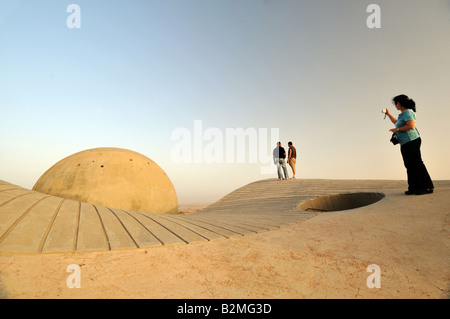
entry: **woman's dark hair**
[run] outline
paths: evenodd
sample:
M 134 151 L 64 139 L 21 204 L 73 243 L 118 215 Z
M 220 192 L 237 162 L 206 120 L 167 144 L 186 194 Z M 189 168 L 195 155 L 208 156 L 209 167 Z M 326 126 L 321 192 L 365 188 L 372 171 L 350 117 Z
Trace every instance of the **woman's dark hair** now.
M 416 112 L 416 109 L 415 102 L 407 96 L 405 95 L 399 95 L 393 98 L 393 100 L 394 104 L 399 103 L 404 107 L 404 108 L 414 110 L 412 111 Z

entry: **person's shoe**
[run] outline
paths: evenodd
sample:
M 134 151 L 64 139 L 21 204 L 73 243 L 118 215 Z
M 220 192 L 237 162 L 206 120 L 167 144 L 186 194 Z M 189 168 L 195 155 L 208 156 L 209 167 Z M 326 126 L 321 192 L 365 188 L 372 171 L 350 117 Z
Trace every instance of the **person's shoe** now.
M 417 193 L 415 191 L 407 190 L 406 192 L 405 190 L 405 195 L 412 195 Z
M 415 195 L 420 195 L 429 194 L 433 193 L 433 189 L 427 189 L 423 190 L 417 191 L 416 190 Z

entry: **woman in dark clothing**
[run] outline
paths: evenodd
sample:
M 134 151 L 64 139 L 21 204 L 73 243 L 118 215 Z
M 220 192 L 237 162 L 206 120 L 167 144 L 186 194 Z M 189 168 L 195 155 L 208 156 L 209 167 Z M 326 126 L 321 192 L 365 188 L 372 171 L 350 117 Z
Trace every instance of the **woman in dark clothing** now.
M 395 125 L 395 127 L 389 131 L 394 132 L 401 145 L 401 152 L 405 166 L 407 170 L 408 184 L 408 190 L 404 193 L 407 195 L 420 195 L 433 193 L 434 185 L 422 160 L 420 148 L 421 144 L 421 138 L 415 126 L 416 116 L 416 109 L 415 102 L 406 95 L 400 95 L 393 98 L 393 103 L 397 109 L 397 110 L 401 112 L 397 120 L 386 108 L 386 114 Z

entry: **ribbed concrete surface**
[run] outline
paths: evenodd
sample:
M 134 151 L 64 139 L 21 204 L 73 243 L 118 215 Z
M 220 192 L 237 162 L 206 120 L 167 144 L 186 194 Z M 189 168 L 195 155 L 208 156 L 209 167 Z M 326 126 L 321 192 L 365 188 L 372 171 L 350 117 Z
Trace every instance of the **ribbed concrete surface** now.
M 300 202 L 320 195 L 367 191 L 380 192 L 389 188 L 399 188 L 405 182 L 385 181 L 345 181 L 323 180 L 296 180 L 280 181 L 276 179 L 269 179 L 249 184 L 236 190 L 217 202 L 198 212 L 190 215 L 174 214 L 150 214 L 105 207 L 52 196 L 32 191 L 4 182 L 0 180 L 0 252 L 15 252 L 40 253 L 70 251 L 103 251 L 201 242 L 223 239 L 266 231 L 313 217 L 320 212 L 305 212 L 296 207 Z

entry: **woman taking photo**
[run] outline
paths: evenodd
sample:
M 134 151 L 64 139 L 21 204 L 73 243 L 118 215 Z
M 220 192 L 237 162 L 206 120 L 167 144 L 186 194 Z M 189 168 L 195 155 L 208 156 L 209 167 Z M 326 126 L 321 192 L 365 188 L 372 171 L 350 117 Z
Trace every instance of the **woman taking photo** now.
M 405 166 L 407 170 L 408 186 L 408 190 L 404 193 L 407 195 L 420 195 L 433 193 L 434 185 L 422 160 L 420 148 L 421 144 L 421 138 L 416 128 L 415 129 L 416 111 L 415 102 L 406 95 L 400 95 L 393 98 L 393 103 L 400 113 L 397 120 L 386 108 L 386 114 L 395 125 L 396 128 L 389 130 L 395 134 L 401 146 L 401 152 Z

